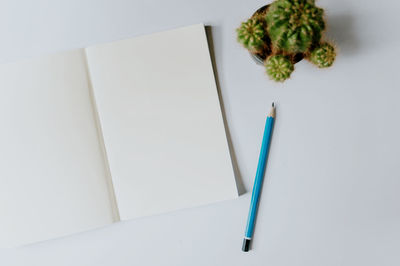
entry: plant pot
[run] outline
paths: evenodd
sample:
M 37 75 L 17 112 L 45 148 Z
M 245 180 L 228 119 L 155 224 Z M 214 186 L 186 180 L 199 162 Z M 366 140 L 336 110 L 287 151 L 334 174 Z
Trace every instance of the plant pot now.
M 270 56 L 272 52 L 271 45 L 271 41 L 267 33 L 265 38 L 264 41 L 266 44 L 265 48 L 260 51 L 261 52 L 254 53 L 250 52 L 250 54 L 252 58 L 256 63 L 260 65 L 264 65 L 264 63 L 268 56 Z M 266 18 L 265 17 L 267 12 L 270 5 L 269 4 L 264 6 L 263 6 L 254 12 L 254 13 L 251 18 L 254 18 L 258 16 Z M 300 61 L 304 58 L 304 54 L 302 53 L 298 53 L 292 57 L 293 63 L 296 63 Z

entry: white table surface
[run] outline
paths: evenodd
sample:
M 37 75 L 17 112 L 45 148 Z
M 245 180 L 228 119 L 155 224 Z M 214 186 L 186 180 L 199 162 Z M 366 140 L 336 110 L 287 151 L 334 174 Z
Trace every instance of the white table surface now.
M 0 7 L 0 61 L 3 62 L 120 39 L 202 22 L 212 26 L 214 48 L 219 82 L 235 164 L 236 175 L 241 196 L 236 200 L 120 223 L 97 230 L 17 249 L 0 250 L 0 265 L 78 266 L 168 265 L 272 265 L 276 266 L 385 265 L 400 265 L 400 87 L 399 83 L 400 39 L 398 32 L 400 21 L 398 1 L 321 0 L 317 3 L 326 10 L 328 27 L 327 35 L 337 42 L 339 49 L 337 60 L 332 68 L 323 70 L 316 68 L 306 61 L 297 64 L 291 79 L 281 85 L 269 81 L 261 67 L 254 64 L 244 49 L 236 43 L 235 28 L 265 2 L 260 0 L 147 0 L 35 0 L 2 0 Z M 241 252 L 241 246 L 266 113 L 272 101 L 277 101 L 277 117 L 252 250 L 248 253 Z

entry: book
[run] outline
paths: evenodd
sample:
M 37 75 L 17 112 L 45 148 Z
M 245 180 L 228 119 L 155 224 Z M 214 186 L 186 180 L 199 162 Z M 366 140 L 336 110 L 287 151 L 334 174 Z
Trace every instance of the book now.
M 211 60 L 204 25 L 199 24 L 140 37 L 87 47 L 32 59 L 0 65 L 0 123 L 2 128 L 0 134 L 0 247 L 12 247 L 67 235 L 107 225 L 114 222 L 196 206 L 238 197 Z

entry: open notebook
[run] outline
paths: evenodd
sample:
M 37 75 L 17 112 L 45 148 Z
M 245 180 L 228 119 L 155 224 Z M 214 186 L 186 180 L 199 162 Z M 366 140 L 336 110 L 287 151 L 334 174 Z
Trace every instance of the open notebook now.
M 199 205 L 236 197 L 237 193 L 205 32 L 204 25 L 194 25 L 188 27 L 51 55 L 27 61 L 0 65 L 0 247 L 13 246 L 44 240 L 106 225 L 119 220 L 128 219 Z

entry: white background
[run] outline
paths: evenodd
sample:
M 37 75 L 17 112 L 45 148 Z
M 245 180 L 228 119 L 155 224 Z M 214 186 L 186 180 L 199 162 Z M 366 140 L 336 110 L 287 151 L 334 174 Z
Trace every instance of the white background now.
M 335 41 L 339 49 L 339 55 L 333 67 L 325 70 L 317 69 L 306 61 L 297 64 L 291 79 L 282 84 L 273 83 L 264 75 L 262 67 L 255 65 L 246 52 L 235 40 L 235 28 L 256 9 L 263 5 L 264 1 L 223 0 L 180 0 L 157 1 L 99 0 L 30 1 L 2 0 L 0 7 L 0 61 L 5 62 L 154 32 L 186 25 L 204 22 L 213 27 L 213 42 L 220 88 L 230 138 L 239 190 L 242 195 L 239 199 L 202 207 L 119 223 L 105 228 L 73 236 L 16 249 L 0 250 L 0 265 L 78 266 L 133 265 L 317 265 L 381 265 L 400 265 L 400 164 L 400 123 L 400 87 L 399 82 L 400 38 L 397 33 L 400 20 L 398 13 L 400 6 L 397 1 L 327 0 L 317 1 L 325 9 L 328 26 L 327 35 Z M 242 239 L 266 113 L 272 101 L 277 101 L 277 118 L 252 251 L 248 253 L 241 252 Z

